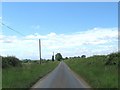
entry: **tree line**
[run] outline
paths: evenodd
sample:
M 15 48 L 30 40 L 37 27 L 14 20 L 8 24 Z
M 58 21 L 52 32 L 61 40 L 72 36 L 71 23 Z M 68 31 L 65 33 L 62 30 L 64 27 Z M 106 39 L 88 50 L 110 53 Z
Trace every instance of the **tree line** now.
M 81 55 L 81 57 L 79 56 L 71 57 L 67 57 L 63 58 L 61 53 L 57 53 L 55 56 L 55 58 L 53 54 L 51 60 L 50 59 L 48 60 L 43 60 L 42 58 L 42 63 L 45 63 L 51 61 L 52 60 L 53 61 L 57 60 L 58 61 L 65 60 L 69 59 L 67 60 L 72 60 L 70 59 L 74 60 L 79 58 L 83 59 L 81 58 L 86 59 L 92 58 L 97 59 L 99 58 L 97 57 L 104 57 L 105 63 L 105 65 L 117 65 L 115 64 L 120 65 L 120 59 L 119 61 L 120 56 L 120 52 L 115 52 L 117 53 L 113 53 L 106 55 L 95 55 L 87 58 L 86 55 Z M 22 66 L 22 63 L 30 63 L 28 62 L 32 63 L 30 62 L 34 63 L 38 63 L 39 64 L 39 62 L 38 62 L 39 60 L 29 60 L 31 59 L 19 60 L 17 57 L 13 56 L 5 56 L 7 57 L 0 56 L 1 59 L 2 57 L 2 68 L 13 67 L 18 67 Z
M 88 57 L 85 56 L 87 55 L 81 55 L 81 57 L 80 56 L 68 57 L 63 58 L 61 54 L 62 53 L 58 53 L 55 55 L 55 59 L 59 61 L 62 60 L 68 60 L 66 59 L 70 60 L 73 60 L 81 58 L 82 59 L 82 58 L 86 60 L 87 59 L 93 58 L 97 60 L 97 59 L 101 57 L 102 58 L 104 58 L 105 63 L 103 64 L 108 65 L 116 65 L 120 66 L 120 52 L 114 52 L 116 53 L 111 53 L 107 55 L 95 55 Z M 53 61 L 54 61 L 54 60 L 53 59 Z
M 86 58 L 86 55 L 82 55 L 81 57 L 80 56 L 76 57 L 67 57 L 63 58 L 61 53 L 57 53 L 55 56 L 55 60 L 59 60 L 57 61 L 63 60 L 75 58 L 81 58 Z M 54 61 L 54 55 L 52 55 L 52 61 Z

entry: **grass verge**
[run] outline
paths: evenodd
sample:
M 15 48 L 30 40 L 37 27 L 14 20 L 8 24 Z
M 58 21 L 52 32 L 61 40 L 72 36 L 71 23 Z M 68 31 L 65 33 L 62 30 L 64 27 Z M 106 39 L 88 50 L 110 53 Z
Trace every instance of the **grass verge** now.
M 55 62 L 49 62 L 39 65 L 41 64 L 28 64 L 24 65 L 21 67 L 12 68 L 11 66 L 11 68 L 7 68 L 2 70 L 2 88 L 30 88 L 34 83 L 45 75 L 49 73 L 51 71 L 57 66 L 59 62 L 57 61 L 53 61 Z
M 87 58 L 81 59 L 83 58 L 75 59 L 71 59 L 65 60 L 66 64 L 68 64 L 69 67 L 79 75 L 87 82 L 89 83 L 87 84 L 90 84 L 92 88 L 118 88 L 118 66 L 116 65 L 104 65 L 105 61 L 104 63 L 104 59 L 98 57 L 97 59 L 91 58 Z

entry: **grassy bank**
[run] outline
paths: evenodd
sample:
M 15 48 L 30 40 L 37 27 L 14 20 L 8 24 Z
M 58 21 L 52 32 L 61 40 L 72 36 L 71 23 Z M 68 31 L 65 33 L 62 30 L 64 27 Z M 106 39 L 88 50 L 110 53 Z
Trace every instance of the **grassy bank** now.
M 97 88 L 117 88 L 118 86 L 118 65 L 105 65 L 105 59 L 104 55 L 103 57 L 95 56 L 97 57 L 83 58 L 79 58 L 69 59 L 65 60 L 65 61 L 72 70 L 74 71 L 84 79 L 92 86 L 90 87 Z
M 43 63 L 42 65 L 36 64 L 25 64 L 21 67 L 16 67 L 12 68 L 14 67 L 3 69 L 2 71 L 2 75 L 3 73 L 2 78 L 2 87 L 5 88 L 28 88 L 32 86 L 37 80 L 41 78 L 45 75 L 49 73 L 51 71 L 57 66 L 59 62 L 55 61 L 56 62 L 51 62 Z

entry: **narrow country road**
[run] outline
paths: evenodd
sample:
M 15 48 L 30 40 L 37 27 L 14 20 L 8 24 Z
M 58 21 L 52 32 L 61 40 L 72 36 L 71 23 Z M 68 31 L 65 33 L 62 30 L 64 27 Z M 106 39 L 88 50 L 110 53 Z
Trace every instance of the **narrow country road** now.
M 80 80 L 69 68 L 63 61 L 61 62 L 60 63 L 50 74 L 49 74 L 43 78 L 38 81 L 32 88 L 89 88 L 89 86 L 84 83 L 82 83 L 84 82 Z

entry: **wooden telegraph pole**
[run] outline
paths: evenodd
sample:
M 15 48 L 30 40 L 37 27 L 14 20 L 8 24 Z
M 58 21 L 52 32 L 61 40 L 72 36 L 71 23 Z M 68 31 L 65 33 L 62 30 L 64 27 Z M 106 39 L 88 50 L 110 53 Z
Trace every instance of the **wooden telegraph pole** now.
M 40 65 L 41 63 L 41 40 L 39 38 L 39 49 L 40 61 Z

